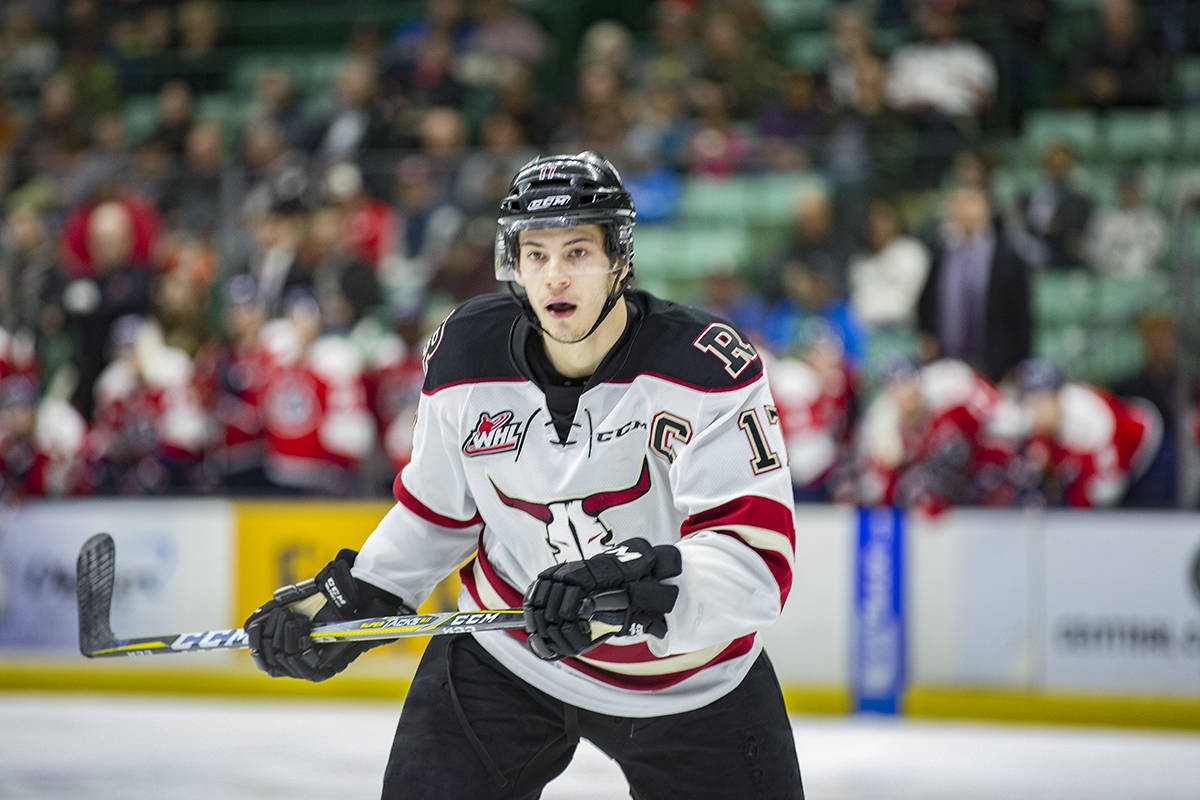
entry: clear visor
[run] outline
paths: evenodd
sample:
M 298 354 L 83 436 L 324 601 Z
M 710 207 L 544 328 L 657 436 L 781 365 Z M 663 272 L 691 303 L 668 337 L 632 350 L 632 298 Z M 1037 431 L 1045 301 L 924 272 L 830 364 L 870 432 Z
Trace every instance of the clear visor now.
M 610 211 L 593 215 L 575 212 L 568 216 L 524 218 L 501 217 L 498 222 L 495 244 L 495 276 L 498 281 L 516 281 L 518 267 L 527 275 L 553 270 L 572 275 L 610 273 L 618 268 L 606 250 L 607 239 L 604 225 L 612 222 L 613 217 Z M 558 252 L 539 248 L 542 258 L 526 258 L 525 263 L 520 263 L 519 241 L 521 232 L 557 228 L 576 227 L 586 225 L 601 225 L 600 239 L 563 248 L 555 236 L 554 248 L 566 251 Z M 588 248 L 588 255 L 581 257 L 572 257 L 571 252 L 576 246 Z

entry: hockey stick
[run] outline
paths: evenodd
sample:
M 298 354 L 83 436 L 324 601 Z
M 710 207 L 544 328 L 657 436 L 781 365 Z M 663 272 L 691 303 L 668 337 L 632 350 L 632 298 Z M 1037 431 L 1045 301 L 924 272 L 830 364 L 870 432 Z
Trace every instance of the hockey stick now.
M 82 545 L 77 561 L 77 591 L 80 651 L 87 658 L 170 654 L 248 648 L 248 637 L 242 628 L 181 633 L 123 639 L 118 639 L 112 631 L 110 617 L 115 578 L 115 545 L 110 535 L 99 532 Z M 519 608 L 471 612 L 447 612 L 379 617 L 315 625 L 309 636 L 317 643 L 381 640 L 415 636 L 469 633 L 493 630 L 520 629 L 524 627 L 524 611 Z M 624 591 L 612 591 L 595 596 L 595 610 L 615 610 L 629 599 Z M 593 621 L 595 636 L 620 629 Z

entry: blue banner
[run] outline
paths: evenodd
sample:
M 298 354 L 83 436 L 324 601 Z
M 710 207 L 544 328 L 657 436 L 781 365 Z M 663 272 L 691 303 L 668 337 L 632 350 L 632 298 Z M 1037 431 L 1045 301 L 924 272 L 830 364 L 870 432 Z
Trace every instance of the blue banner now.
M 906 650 L 903 599 L 903 558 L 904 514 L 897 508 L 859 508 L 858 513 L 858 530 L 855 570 L 855 616 L 852 643 L 852 686 L 857 710 L 890 714 L 898 713 L 906 675 Z

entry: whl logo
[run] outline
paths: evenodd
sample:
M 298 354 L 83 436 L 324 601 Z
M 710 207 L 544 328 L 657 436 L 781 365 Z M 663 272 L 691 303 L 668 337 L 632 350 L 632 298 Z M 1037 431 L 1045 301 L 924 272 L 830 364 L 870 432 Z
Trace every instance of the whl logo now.
M 462 450 L 466 456 L 476 456 L 515 450 L 519 442 L 521 430 L 521 423 L 513 421 L 513 411 L 504 411 L 492 415 L 482 411 L 474 428 L 463 443 Z

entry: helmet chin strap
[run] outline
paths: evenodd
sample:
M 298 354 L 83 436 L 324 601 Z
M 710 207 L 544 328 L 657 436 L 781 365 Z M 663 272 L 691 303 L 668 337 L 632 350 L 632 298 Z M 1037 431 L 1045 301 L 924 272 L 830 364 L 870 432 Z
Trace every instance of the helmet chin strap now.
M 528 321 L 542 334 L 561 344 L 574 344 L 582 342 L 594 333 L 615 307 L 617 302 L 623 294 L 628 281 L 621 278 L 622 269 L 615 270 L 615 276 L 604 305 L 598 315 L 596 320 L 584 335 L 574 340 L 562 340 L 549 333 L 541 324 L 526 294 L 517 292 L 512 281 L 506 283 L 509 291 L 519 302 Z

